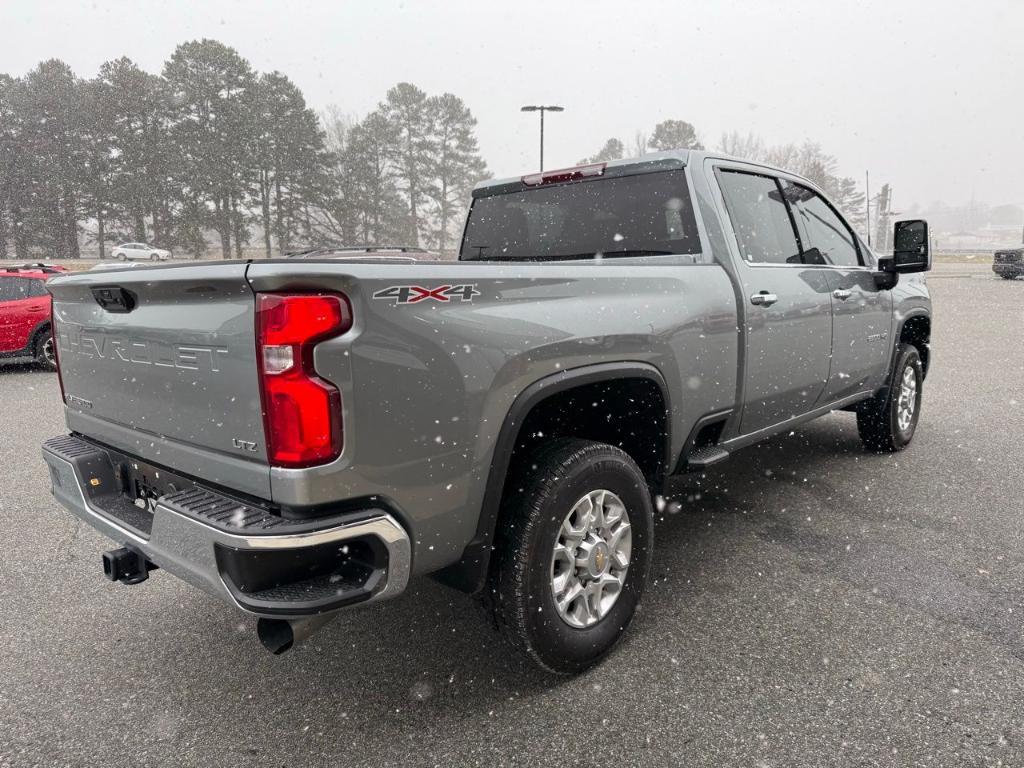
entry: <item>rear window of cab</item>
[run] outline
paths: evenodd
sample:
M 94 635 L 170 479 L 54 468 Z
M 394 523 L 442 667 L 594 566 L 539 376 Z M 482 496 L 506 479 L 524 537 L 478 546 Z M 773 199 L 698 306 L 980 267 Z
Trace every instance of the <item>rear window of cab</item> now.
M 534 261 L 700 253 L 701 246 L 684 171 L 682 169 L 531 187 L 516 191 L 475 198 L 471 208 L 460 253 L 460 260 L 526 260 Z

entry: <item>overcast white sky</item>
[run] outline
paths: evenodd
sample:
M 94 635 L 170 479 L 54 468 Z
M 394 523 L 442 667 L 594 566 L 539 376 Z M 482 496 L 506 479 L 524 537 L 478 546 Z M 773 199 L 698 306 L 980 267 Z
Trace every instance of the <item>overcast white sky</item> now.
M 761 1 L 685 0 L 658 2 L 592 0 L 588 2 L 376 0 L 315 2 L 94 0 L 79 2 L 0 0 L 0 71 L 19 76 L 46 58 L 61 57 L 82 77 L 93 77 L 104 60 L 126 55 L 154 73 L 181 41 L 210 36 L 236 48 L 260 71 L 279 70 L 294 79 L 315 109 L 332 103 L 359 116 L 373 108 L 392 84 L 405 79 L 432 93 L 451 91 L 464 99 L 478 118 L 481 149 L 495 175 L 511 175 L 536 168 L 537 117 L 518 112 L 522 103 L 564 104 L 566 112 L 548 118 L 546 167 L 568 165 L 597 150 L 610 135 L 626 139 L 668 117 L 692 121 L 707 145 L 714 146 L 725 130 L 752 131 L 772 143 L 813 139 L 839 159 L 842 173 L 861 179 L 870 168 L 874 190 L 884 181 L 893 183 L 897 208 L 916 201 L 1024 203 L 1024 0 Z

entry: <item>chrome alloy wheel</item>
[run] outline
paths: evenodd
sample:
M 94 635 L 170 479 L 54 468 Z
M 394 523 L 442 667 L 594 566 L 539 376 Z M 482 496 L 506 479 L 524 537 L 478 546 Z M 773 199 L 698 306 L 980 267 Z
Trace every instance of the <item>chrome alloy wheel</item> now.
M 916 406 L 917 392 L 917 380 L 915 371 L 912 366 L 907 366 L 904 370 L 900 385 L 900 391 L 897 403 L 897 423 L 901 432 L 906 432 L 912 423 Z
M 56 365 L 56 359 L 54 347 L 54 340 L 51 334 L 46 340 L 43 345 L 42 350 L 43 356 L 45 360 L 49 365 L 54 366 Z
M 552 594 L 560 617 L 573 628 L 588 628 L 603 619 L 612 608 L 622 591 L 630 564 L 632 537 L 628 512 L 622 500 L 613 492 L 600 489 L 589 492 L 574 505 L 562 522 L 553 550 L 550 569 Z

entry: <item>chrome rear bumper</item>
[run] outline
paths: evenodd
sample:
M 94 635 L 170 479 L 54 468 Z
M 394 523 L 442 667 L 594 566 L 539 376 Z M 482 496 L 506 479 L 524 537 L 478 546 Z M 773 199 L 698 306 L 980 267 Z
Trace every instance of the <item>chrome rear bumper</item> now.
M 119 454 L 77 436 L 63 436 L 46 441 L 42 455 L 49 468 L 53 495 L 65 508 L 114 541 L 135 550 L 161 568 L 251 614 L 268 617 L 317 615 L 357 603 L 386 599 L 404 591 L 410 575 L 411 549 L 407 531 L 385 510 L 367 509 L 315 520 L 291 521 L 198 485 L 158 497 L 146 511 L 121 492 L 117 478 Z

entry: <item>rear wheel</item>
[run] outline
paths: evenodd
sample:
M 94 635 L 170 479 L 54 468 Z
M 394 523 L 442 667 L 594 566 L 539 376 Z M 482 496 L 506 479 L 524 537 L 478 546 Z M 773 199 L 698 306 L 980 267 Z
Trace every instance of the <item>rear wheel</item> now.
M 902 450 L 912 440 L 919 417 L 922 397 L 923 369 L 918 349 L 911 344 L 901 344 L 898 350 L 891 380 L 887 386 L 859 408 L 857 412 L 858 431 L 866 448 L 878 452 L 894 452 Z
M 55 343 L 50 330 L 47 330 L 36 340 L 34 352 L 35 361 L 39 367 L 52 371 L 57 369 L 56 358 L 54 345 Z
M 617 642 L 633 618 L 649 574 L 653 533 L 653 509 L 646 480 L 632 458 L 614 446 L 577 439 L 560 439 L 538 449 L 510 483 L 502 512 L 503 527 L 498 533 L 495 562 L 485 597 L 498 627 L 513 647 L 546 669 L 559 674 L 576 674 L 601 659 Z

